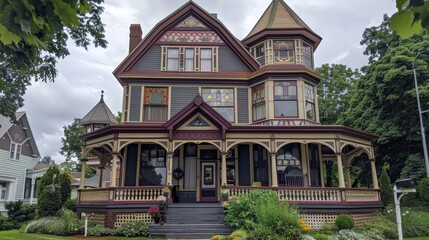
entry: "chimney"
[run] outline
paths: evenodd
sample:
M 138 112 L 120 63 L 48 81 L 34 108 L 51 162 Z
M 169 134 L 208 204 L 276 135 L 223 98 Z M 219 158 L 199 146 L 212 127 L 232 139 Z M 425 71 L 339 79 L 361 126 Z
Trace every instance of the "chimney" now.
M 131 53 L 137 46 L 141 41 L 142 39 L 142 30 L 140 24 L 131 24 L 130 27 L 130 32 L 129 49 L 129 53 Z

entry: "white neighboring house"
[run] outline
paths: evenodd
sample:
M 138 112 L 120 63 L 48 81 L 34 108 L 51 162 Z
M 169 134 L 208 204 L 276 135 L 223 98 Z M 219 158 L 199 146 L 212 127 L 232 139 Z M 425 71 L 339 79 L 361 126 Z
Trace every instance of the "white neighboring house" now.
M 38 178 L 40 178 L 47 169 L 46 167 L 34 169 L 40 158 L 40 155 L 34 138 L 25 112 L 16 112 L 16 123 L 11 123 L 9 118 L 0 115 L 0 213 L 6 214 L 4 206 L 5 202 L 12 201 L 22 200 L 29 203 L 36 203 L 36 183 Z

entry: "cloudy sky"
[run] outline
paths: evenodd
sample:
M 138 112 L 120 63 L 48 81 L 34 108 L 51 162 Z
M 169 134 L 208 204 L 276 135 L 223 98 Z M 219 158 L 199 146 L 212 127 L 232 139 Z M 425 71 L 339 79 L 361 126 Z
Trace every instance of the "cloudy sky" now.
M 122 88 L 111 73 L 128 54 L 129 28 L 130 24 L 135 23 L 141 24 L 144 35 L 148 33 L 154 25 L 188 1 L 186 0 L 105 0 L 105 11 L 101 17 L 106 26 L 106 37 L 109 42 L 108 49 L 89 48 L 88 52 L 69 43 L 71 54 L 65 60 L 60 60 L 58 66 L 59 76 L 55 83 L 34 83 L 29 87 L 25 97 L 25 105 L 21 110 L 26 111 L 41 155 L 50 155 L 57 163 L 63 161 L 64 157 L 59 154 L 63 132 L 62 127 L 71 124 L 75 117 L 81 118 L 99 101 L 101 89 L 105 91 L 105 101 L 114 114 L 121 109 Z M 323 39 L 315 53 L 315 60 L 316 66 L 326 63 L 339 63 L 347 65 L 352 68 L 359 68 L 367 63 L 367 58 L 362 53 L 364 49 L 359 43 L 363 32 L 366 27 L 377 26 L 382 22 L 383 13 L 391 14 L 395 12 L 395 0 L 285 0 L 288 5 L 300 16 L 313 31 L 320 35 Z M 217 13 L 218 17 L 231 32 L 239 39 L 245 38 L 272 0 L 193 0 L 210 13 Z

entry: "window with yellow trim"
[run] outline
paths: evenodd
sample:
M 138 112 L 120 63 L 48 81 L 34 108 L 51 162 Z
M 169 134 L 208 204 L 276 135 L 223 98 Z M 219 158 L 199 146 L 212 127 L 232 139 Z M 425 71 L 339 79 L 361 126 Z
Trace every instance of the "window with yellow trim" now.
M 209 88 L 205 88 L 203 89 L 202 90 L 202 94 L 204 101 L 214 108 L 217 112 L 223 116 L 224 118 L 230 122 L 234 122 L 235 120 L 234 107 L 234 89 L 221 89 Z
M 145 87 L 144 106 L 144 120 L 151 121 L 167 121 L 168 101 L 168 88 L 162 87 Z
M 265 96 L 265 84 L 261 84 L 252 88 L 252 103 L 253 117 L 253 121 L 254 121 L 266 118 Z
M 274 62 L 277 63 L 295 63 L 295 45 L 294 40 L 286 40 L 284 41 L 274 41 L 273 47 L 274 53 Z
M 214 72 L 218 71 L 218 47 L 195 47 L 189 46 L 185 47 L 179 46 L 175 47 L 171 46 L 163 46 L 161 54 L 161 71 L 174 71 L 209 72 Z

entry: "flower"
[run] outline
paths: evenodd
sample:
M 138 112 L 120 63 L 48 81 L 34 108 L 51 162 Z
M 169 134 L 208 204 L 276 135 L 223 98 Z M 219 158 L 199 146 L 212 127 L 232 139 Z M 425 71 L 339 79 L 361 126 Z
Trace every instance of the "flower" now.
M 168 186 L 165 186 L 162 190 L 163 193 L 169 193 L 170 191 L 170 190 Z
M 240 204 L 240 200 L 236 200 L 236 203 L 239 204 Z
M 160 215 L 160 211 L 159 207 L 155 206 L 153 206 L 149 209 L 148 213 L 152 218 L 156 217 L 160 217 L 161 213 Z
M 230 201 L 234 198 L 231 196 L 230 196 L 228 197 L 228 201 Z
M 222 203 L 222 207 L 225 209 L 227 209 L 229 206 L 229 202 L 226 202 L 226 201 Z

